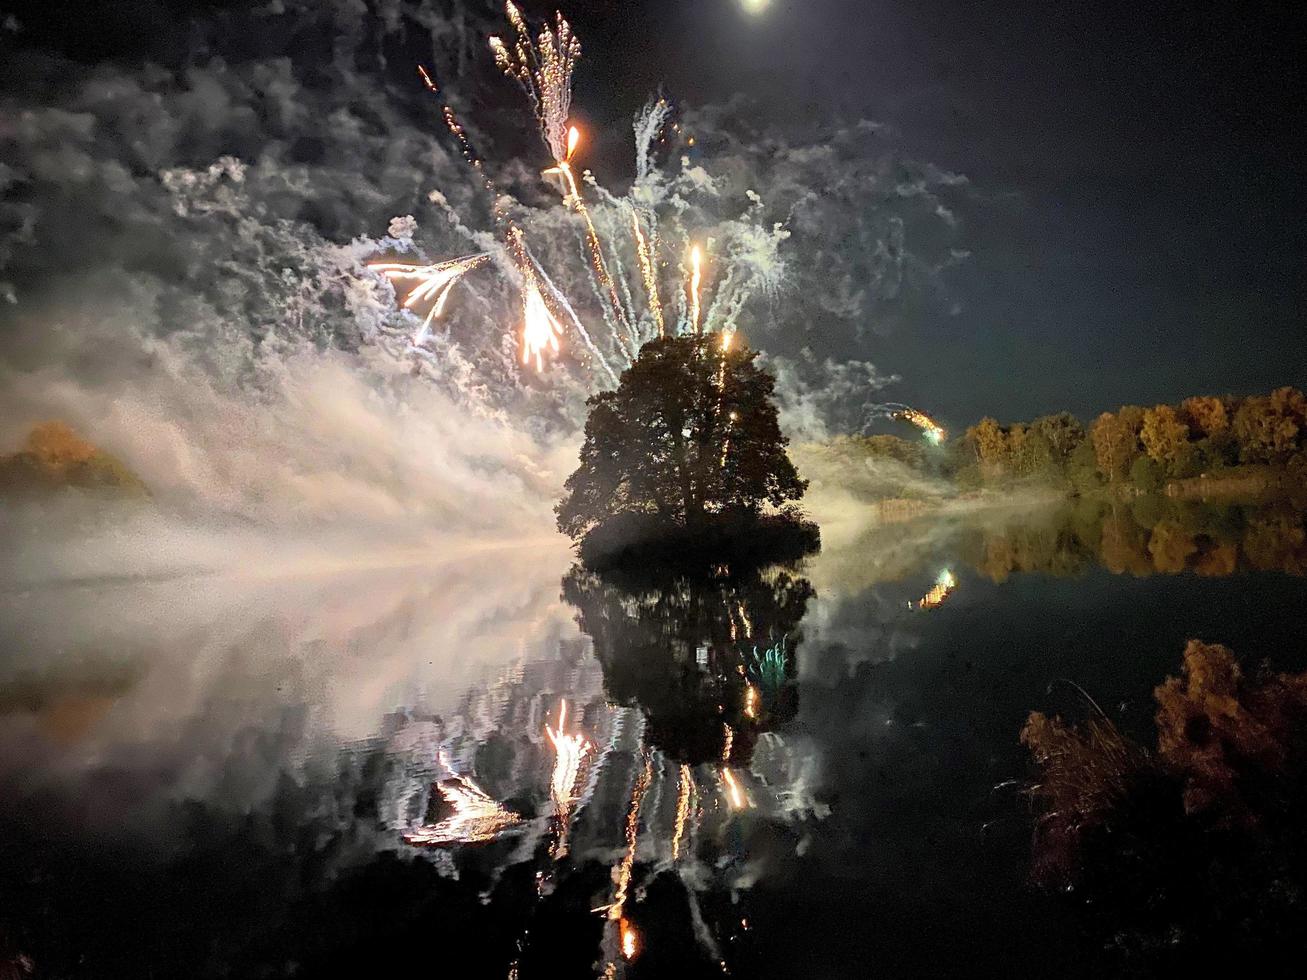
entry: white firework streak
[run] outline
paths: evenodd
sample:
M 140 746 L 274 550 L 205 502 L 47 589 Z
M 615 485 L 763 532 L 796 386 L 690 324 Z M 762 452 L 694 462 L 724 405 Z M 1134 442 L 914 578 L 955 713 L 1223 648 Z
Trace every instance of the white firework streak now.
M 653 165 L 653 144 L 661 131 L 671 111 L 671 105 L 664 99 L 651 100 L 634 118 L 633 127 L 635 139 L 636 184 L 643 184 L 659 176 Z

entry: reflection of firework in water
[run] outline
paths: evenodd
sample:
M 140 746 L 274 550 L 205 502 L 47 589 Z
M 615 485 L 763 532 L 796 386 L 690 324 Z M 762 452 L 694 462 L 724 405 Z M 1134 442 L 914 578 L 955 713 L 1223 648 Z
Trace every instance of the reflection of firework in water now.
M 768 648 L 760 654 L 755 646 L 752 653 L 752 658 L 747 667 L 748 675 L 757 681 L 769 697 L 775 697 L 785 683 L 788 663 L 787 638 L 782 636 L 780 642 Z
M 551 793 L 556 808 L 560 811 L 570 807 L 575 798 L 575 789 L 580 773 L 582 764 L 592 747 L 588 740 L 580 733 L 566 734 L 567 704 L 565 699 L 560 704 L 558 729 L 545 725 L 545 732 L 556 753 L 555 764 L 551 781 Z
M 917 604 L 917 608 L 926 609 L 934 608 L 942 604 L 956 588 L 957 582 L 955 576 L 948 568 L 940 572 L 935 584 L 922 598 Z
M 730 767 L 722 767 L 721 772 L 723 787 L 731 810 L 741 810 L 750 806 L 747 795 Z
M 503 807 L 466 776 L 455 776 L 433 787 L 446 805 L 452 808 L 452 812 L 436 824 L 422 827 L 404 834 L 405 841 L 411 844 L 434 846 L 483 842 L 493 840 L 521 823 L 521 818 Z
M 622 956 L 629 961 L 634 959 L 638 952 L 638 935 L 632 923 L 624 917 L 620 923 Z

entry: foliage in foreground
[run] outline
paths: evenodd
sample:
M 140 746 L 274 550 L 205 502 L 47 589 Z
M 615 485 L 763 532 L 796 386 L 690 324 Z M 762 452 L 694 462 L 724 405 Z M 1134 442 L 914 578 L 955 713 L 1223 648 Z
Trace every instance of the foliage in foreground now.
M 1083 897 L 1084 906 L 1115 950 L 1172 961 L 1195 962 L 1213 948 L 1226 956 L 1241 952 L 1263 955 L 1301 935 L 1307 916 L 1307 676 L 1260 671 L 1246 675 L 1228 648 L 1191 641 L 1185 649 L 1182 676 L 1169 678 L 1155 690 L 1157 746 L 1149 750 L 1126 736 L 1103 714 L 1077 726 L 1034 712 L 1020 735 L 1040 773 L 1029 792 L 1038 816 L 1034 850 L 1035 879 Z

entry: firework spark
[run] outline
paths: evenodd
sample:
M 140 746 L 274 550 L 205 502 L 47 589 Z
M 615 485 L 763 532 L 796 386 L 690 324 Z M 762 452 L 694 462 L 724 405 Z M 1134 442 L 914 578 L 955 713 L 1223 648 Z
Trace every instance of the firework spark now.
M 485 262 L 489 257 L 487 253 L 478 253 L 430 265 L 414 265 L 398 263 L 370 263 L 369 268 L 385 276 L 392 281 L 420 280 L 418 285 L 412 289 L 402 304 L 403 308 L 411 310 L 422 302 L 434 300 L 412 342 L 414 346 L 420 346 L 429 335 L 431 323 L 440 316 L 452 289 L 465 274 Z
M 560 348 L 559 338 L 562 334 L 561 325 L 547 306 L 541 294 L 539 286 L 532 277 L 523 290 L 523 321 L 521 339 L 523 365 L 529 364 L 533 360 L 538 371 L 543 369 L 543 356 L 546 351 L 558 352 Z

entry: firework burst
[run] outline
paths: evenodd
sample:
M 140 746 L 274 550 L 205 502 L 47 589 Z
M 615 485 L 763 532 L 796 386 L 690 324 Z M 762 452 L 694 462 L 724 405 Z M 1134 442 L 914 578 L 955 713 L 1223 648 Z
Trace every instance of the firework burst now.
M 418 280 L 418 285 L 411 290 L 402 304 L 404 309 L 411 310 L 424 302 L 431 301 L 430 307 L 412 341 L 413 346 L 420 346 L 429 335 L 432 322 L 441 316 L 446 302 L 454 286 L 470 271 L 488 260 L 488 253 L 478 253 L 430 265 L 414 265 L 399 263 L 373 263 L 368 267 L 392 281 Z
M 541 135 L 554 161 L 564 162 L 569 158 L 568 147 L 569 123 L 573 69 L 581 54 L 581 45 L 560 13 L 556 15 L 554 26 L 543 26 L 535 39 L 517 7 L 511 1 L 506 4 L 506 12 L 514 31 L 512 47 L 499 37 L 492 37 L 489 42 L 497 67 L 520 86 L 532 105 Z

